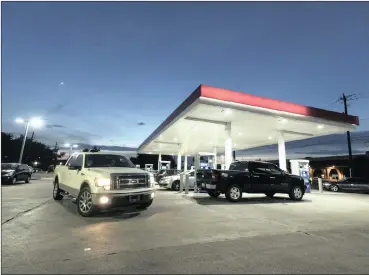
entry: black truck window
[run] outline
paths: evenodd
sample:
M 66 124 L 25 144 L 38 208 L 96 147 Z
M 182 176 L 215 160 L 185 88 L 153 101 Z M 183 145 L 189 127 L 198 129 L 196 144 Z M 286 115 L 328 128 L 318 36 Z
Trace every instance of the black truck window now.
M 274 174 L 281 174 L 281 170 L 276 166 L 272 164 L 269 164 L 266 170 L 267 173 Z
M 255 162 L 251 164 L 253 165 L 252 166 L 251 168 L 254 173 L 263 174 L 267 173 L 268 164 L 264 163 L 262 163 Z
M 241 171 L 245 171 L 248 170 L 248 162 L 234 162 L 230 165 L 229 170 Z

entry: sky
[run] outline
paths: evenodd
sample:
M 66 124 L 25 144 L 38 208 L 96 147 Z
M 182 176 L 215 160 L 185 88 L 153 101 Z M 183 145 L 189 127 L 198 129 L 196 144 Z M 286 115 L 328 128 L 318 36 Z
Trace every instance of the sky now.
M 42 129 L 35 129 L 35 138 L 48 144 L 77 143 L 138 147 L 200 83 L 342 112 L 343 105 L 335 102 L 343 93 L 357 94 L 358 99 L 350 102 L 349 113 L 360 116 L 362 122 L 357 131 L 369 131 L 369 2 L 278 2 L 155 2 L 2 2 L 2 131 L 22 134 L 23 127 L 14 123 L 16 117 L 42 116 L 48 125 Z

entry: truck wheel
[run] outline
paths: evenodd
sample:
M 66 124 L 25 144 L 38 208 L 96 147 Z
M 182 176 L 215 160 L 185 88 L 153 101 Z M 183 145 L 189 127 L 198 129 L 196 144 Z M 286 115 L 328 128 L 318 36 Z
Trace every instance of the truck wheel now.
M 338 186 L 336 185 L 331 185 L 330 188 L 330 190 L 334 192 L 338 192 L 339 190 Z
M 11 180 L 11 184 L 15 185 L 17 183 L 17 179 L 15 175 Z
M 30 183 L 31 177 L 29 174 L 25 180 L 25 183 Z
M 275 194 L 274 192 L 269 192 L 264 194 L 266 195 L 266 196 L 270 198 L 273 198 Z
M 145 210 L 152 204 L 153 200 L 150 200 L 150 201 L 137 206 L 136 209 L 141 210 Z
M 232 202 L 237 202 L 241 200 L 242 198 L 242 190 L 240 186 L 236 184 L 231 184 L 226 191 L 225 195 L 227 199 L 228 200 Z
M 84 187 L 80 192 L 77 199 L 77 206 L 79 214 L 84 217 L 90 217 L 94 215 L 96 211 L 96 206 L 92 204 L 92 195 L 89 187 Z
M 63 199 L 63 195 L 61 194 L 61 190 L 59 188 L 58 180 L 56 179 L 54 183 L 53 194 L 54 201 L 55 200 L 61 200 Z
M 212 190 L 208 190 L 207 192 L 209 196 L 216 198 L 220 196 L 221 192 L 220 194 L 220 191 Z
M 180 181 L 176 180 L 178 181 L 174 181 L 172 184 L 172 190 L 177 191 L 181 190 L 180 189 Z
M 295 185 L 293 185 L 291 190 L 289 196 L 291 200 L 299 201 L 302 200 L 303 196 L 303 191 L 302 187 Z

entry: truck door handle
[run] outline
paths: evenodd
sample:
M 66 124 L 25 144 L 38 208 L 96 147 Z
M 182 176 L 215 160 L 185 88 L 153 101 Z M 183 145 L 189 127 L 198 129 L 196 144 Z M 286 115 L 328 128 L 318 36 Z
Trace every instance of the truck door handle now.
M 259 176 L 254 176 L 255 178 L 259 178 Z
M 275 179 L 275 177 L 270 177 L 271 179 Z

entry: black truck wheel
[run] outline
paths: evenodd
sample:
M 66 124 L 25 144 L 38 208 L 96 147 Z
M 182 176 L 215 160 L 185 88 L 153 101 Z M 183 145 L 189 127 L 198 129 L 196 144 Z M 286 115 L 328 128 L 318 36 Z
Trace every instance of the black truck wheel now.
M 237 184 L 231 184 L 227 189 L 225 193 L 226 199 L 232 202 L 237 202 L 241 200 L 242 198 L 242 188 Z
M 208 190 L 207 192 L 209 196 L 216 198 L 220 196 L 221 192 L 220 194 L 220 191 L 212 190 Z
M 304 192 L 303 191 L 302 187 L 298 186 L 299 185 L 294 185 L 294 187 L 293 185 L 289 194 L 290 199 L 295 201 L 299 201 L 302 200 Z
M 264 194 L 266 195 L 266 196 L 270 198 L 273 198 L 275 194 L 275 192 L 268 192 Z
M 30 183 L 31 177 L 31 175 L 27 175 L 27 178 L 25 179 L 25 183 Z

